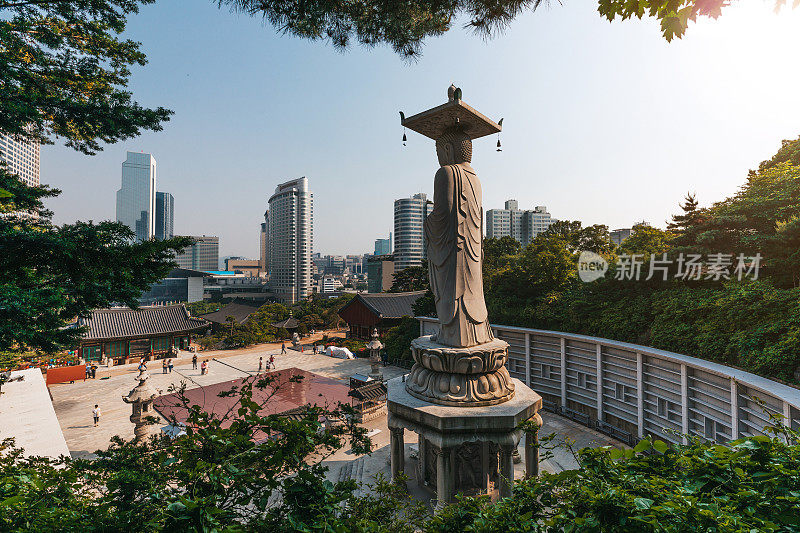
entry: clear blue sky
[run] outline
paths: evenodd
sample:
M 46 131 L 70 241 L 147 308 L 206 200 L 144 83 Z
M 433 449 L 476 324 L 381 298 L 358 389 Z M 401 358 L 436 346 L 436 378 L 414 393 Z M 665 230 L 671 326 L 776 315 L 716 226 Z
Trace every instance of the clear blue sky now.
M 719 20 L 696 23 L 683 40 L 666 44 L 653 21 L 608 23 L 595 12 L 595 3 L 569 0 L 521 17 L 501 36 L 487 42 L 460 27 L 427 43 L 421 60 L 410 65 L 385 48 L 366 49 L 357 46 L 342 55 L 326 44 L 281 36 L 260 21 L 218 10 L 209 2 L 160 1 L 130 20 L 129 36 L 142 42 L 150 64 L 134 71 L 131 88 L 142 105 L 171 107 L 176 113 L 163 131 L 111 146 L 95 157 L 82 156 L 59 145 L 42 148 L 42 182 L 63 189 L 63 196 L 50 202 L 57 222 L 113 219 L 125 150 L 152 152 L 159 164 L 158 188 L 175 195 L 175 233 L 219 235 L 222 255 L 258 256 L 258 229 L 270 195 L 279 182 L 307 175 L 315 196 L 315 250 L 324 253 L 371 253 L 374 239 L 388 234 L 393 222 L 393 199 L 431 190 L 437 164 L 432 141 L 410 132 L 408 147 L 402 147 L 398 110 L 412 114 L 444 102 L 450 82 L 462 87 L 465 101 L 496 121 L 504 116 L 503 153 L 494 152 L 495 138 L 476 140 L 473 163 L 483 183 L 485 209 L 500 207 L 506 198 L 516 198 L 523 209 L 545 204 L 554 217 L 624 228 L 641 219 L 662 227 L 687 191 L 695 191 L 704 206 L 734 193 L 745 180 L 749 168 L 776 152 L 781 139 L 800 135 L 800 74 L 795 59 L 800 46 L 800 9 L 773 14 L 770 2 L 750 2 L 727 9 Z

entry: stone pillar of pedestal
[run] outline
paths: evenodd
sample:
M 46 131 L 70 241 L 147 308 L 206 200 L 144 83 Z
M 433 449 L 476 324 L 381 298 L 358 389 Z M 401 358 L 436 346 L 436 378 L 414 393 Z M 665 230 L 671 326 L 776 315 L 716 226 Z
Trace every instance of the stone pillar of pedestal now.
M 511 497 L 514 479 L 513 458 L 514 445 L 504 444 L 500 446 L 499 460 L 500 488 L 500 498 L 506 498 Z
M 452 497 L 453 493 L 452 451 L 452 448 L 446 447 L 436 449 L 437 457 L 437 493 L 437 499 L 436 510 L 440 509 L 447 505 Z
M 390 445 L 391 455 L 390 459 L 392 480 L 396 480 L 400 474 L 404 472 L 405 466 L 404 461 L 405 457 L 404 450 L 404 429 L 402 428 L 390 427 Z
M 537 426 L 536 430 L 526 431 L 525 436 L 525 470 L 527 478 L 538 476 L 539 472 L 539 463 L 540 457 L 538 443 L 539 445 L 538 432 L 543 423 L 541 416 L 537 413 L 532 419 Z
M 426 454 L 427 452 L 425 444 L 425 440 L 424 436 L 420 434 L 418 437 L 418 466 L 417 470 L 418 482 L 419 485 L 425 485 L 426 475 Z

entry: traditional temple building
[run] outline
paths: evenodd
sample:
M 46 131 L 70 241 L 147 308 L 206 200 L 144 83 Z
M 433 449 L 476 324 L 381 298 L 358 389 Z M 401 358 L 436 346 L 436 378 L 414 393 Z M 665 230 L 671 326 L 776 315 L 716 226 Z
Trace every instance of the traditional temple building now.
M 142 307 L 138 309 L 122 308 L 96 309 L 89 316 L 79 318 L 75 326 L 87 328 L 80 342 L 79 355 L 87 360 L 108 361 L 110 365 L 124 364 L 142 357 L 148 359 L 163 358 L 173 349 L 188 349 L 192 333 L 209 327 L 210 323 L 203 319 L 191 317 L 183 304 L 166 306 Z
M 374 328 L 381 334 L 387 330 L 398 325 L 401 318 L 405 316 L 414 317 L 413 304 L 427 291 L 415 291 L 400 293 L 359 293 L 338 312 L 339 316 L 348 324 L 350 337 L 365 339 L 369 339 Z
M 229 317 L 233 319 L 237 325 L 242 325 L 248 322 L 252 315 L 259 309 L 259 305 L 253 303 L 235 301 L 226 305 L 217 311 L 210 313 L 201 315 L 199 317 L 212 323 L 214 333 L 230 327 Z

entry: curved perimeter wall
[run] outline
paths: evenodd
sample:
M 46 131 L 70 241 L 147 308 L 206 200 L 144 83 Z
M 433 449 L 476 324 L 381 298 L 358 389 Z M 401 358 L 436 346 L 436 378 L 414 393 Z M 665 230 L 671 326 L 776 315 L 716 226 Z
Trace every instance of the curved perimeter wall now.
M 770 424 L 768 412 L 784 417 L 784 424 L 800 430 L 800 390 L 750 373 L 708 361 L 666 351 L 597 337 L 492 324 L 494 335 L 510 344 L 507 368 L 511 375 L 527 384 L 544 398 L 544 409 L 563 415 L 631 444 L 648 435 L 674 443 L 681 442 L 683 435 L 691 435 L 721 443 L 743 437 L 763 434 L 763 428 Z M 421 335 L 433 334 L 439 329 L 436 318 L 419 317 Z

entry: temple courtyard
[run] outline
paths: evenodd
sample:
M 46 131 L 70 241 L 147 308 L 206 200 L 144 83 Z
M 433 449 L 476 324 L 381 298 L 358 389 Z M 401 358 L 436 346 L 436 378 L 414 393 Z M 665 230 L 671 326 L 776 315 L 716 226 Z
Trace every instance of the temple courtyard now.
M 111 437 L 118 435 L 126 439 L 134 438 L 134 425 L 130 422 L 131 406 L 121 400 L 136 384 L 136 364 L 100 369 L 96 379 L 50 386 L 54 409 L 72 457 L 90 457 L 94 451 L 108 447 Z M 351 375 L 369 373 L 369 362 L 365 359 L 346 360 L 313 353 L 307 348 L 304 353 L 287 348 L 287 354 L 281 355 L 279 347 L 273 345 L 230 351 L 197 354 L 199 361 L 208 360 L 209 370 L 205 376 L 193 369 L 189 355 L 183 351 L 172 373 L 163 374 L 160 360 L 149 364 L 150 384 L 161 393 L 168 394 L 170 387 L 186 383 L 187 389 L 204 387 L 245 377 L 258 372 L 259 356 L 266 364 L 272 354 L 277 370 L 297 368 L 347 384 Z M 328 459 L 329 477 L 333 481 L 351 478 L 369 485 L 380 472 L 390 478 L 388 418 L 384 415 L 363 424 L 370 432 L 374 448 L 372 455 L 358 457 L 346 446 Z M 614 439 L 554 414 L 543 412 L 544 425 L 539 435 L 554 434 L 573 443 L 574 448 L 608 445 L 621 446 Z M 556 449 L 553 457 L 542 462 L 541 467 L 544 471 L 554 472 L 577 467 L 576 461 L 568 449 Z M 416 435 L 406 430 L 406 469 L 412 472 L 416 459 Z M 383 368 L 384 380 L 407 374 L 405 369 L 389 366 Z M 92 407 L 99 404 L 102 414 L 99 426 L 93 427 Z M 515 465 L 515 478 L 524 476 L 523 463 Z M 421 499 L 427 496 L 414 483 L 408 483 Z M 166 421 L 150 427 L 150 432 L 160 432 Z M 206 401 L 213 402 L 215 394 L 210 394 Z M 518 450 L 524 455 L 522 441 Z

